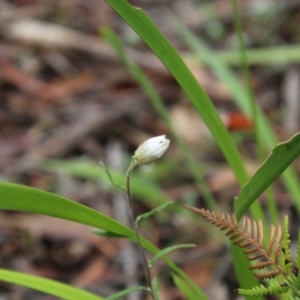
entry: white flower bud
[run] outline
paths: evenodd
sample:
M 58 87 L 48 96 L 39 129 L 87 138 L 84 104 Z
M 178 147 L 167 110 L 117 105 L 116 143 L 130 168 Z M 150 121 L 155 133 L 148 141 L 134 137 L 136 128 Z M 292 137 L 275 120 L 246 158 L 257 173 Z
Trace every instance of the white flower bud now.
M 147 140 L 140 145 L 137 149 L 134 154 L 134 158 L 137 163 L 140 164 L 150 164 L 154 162 L 160 158 L 165 152 L 169 146 L 170 140 L 166 139 L 165 135 L 161 135 L 161 136 L 154 137 Z

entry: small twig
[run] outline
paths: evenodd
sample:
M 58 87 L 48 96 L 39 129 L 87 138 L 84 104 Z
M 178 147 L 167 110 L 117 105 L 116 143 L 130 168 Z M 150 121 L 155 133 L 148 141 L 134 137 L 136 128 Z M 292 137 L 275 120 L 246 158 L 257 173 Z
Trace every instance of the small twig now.
M 134 219 L 132 207 L 132 203 L 130 187 L 130 172 L 134 167 L 133 165 L 132 168 L 129 168 L 126 175 L 127 198 L 127 201 L 129 213 L 129 214 L 134 232 L 135 231 L 137 239 L 137 244 L 141 253 L 145 269 L 145 273 L 146 277 L 147 285 L 149 289 L 149 292 L 152 297 L 153 300 L 154 300 L 153 290 L 152 289 L 152 283 L 150 270 L 148 266 L 148 264 L 142 244 L 141 239 L 141 238 L 138 226 Z

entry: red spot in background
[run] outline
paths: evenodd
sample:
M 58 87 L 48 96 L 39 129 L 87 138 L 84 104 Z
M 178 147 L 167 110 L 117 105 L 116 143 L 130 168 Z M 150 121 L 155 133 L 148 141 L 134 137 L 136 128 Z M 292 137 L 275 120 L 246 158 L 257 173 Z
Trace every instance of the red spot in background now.
M 253 121 L 248 117 L 238 112 L 229 112 L 227 116 L 226 125 L 229 130 L 233 131 L 244 130 L 248 130 L 253 128 Z

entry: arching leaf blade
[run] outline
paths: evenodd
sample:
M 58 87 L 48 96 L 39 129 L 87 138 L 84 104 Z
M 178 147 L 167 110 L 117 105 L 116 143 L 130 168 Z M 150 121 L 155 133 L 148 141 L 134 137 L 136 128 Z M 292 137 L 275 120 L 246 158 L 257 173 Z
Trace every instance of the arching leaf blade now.
M 300 153 L 300 132 L 286 142 L 279 144 L 275 147 L 265 161 L 255 173 L 244 187 L 239 195 L 236 199 L 240 204 L 236 212 L 238 216 L 241 216 L 252 202 L 272 184 L 293 161 L 297 158 Z M 299 203 L 295 202 L 295 203 L 300 211 Z
M 11 283 L 20 285 L 59 297 L 66 300 L 103 300 L 104 298 L 66 284 L 55 281 L 50 279 L 42 278 L 37 276 L 25 274 L 18 272 L 8 270 L 0 269 L 0 280 Z
M 76 222 L 121 235 L 127 236 L 131 241 L 136 241 L 136 233 L 126 226 L 99 212 L 75 202 L 63 197 L 30 187 L 15 184 L 0 182 L 0 209 L 24 212 L 40 214 L 61 218 L 67 220 Z M 163 257 L 163 259 L 172 270 L 177 274 L 196 292 L 198 289 L 188 276 L 169 259 L 167 257 Z M 144 248 L 155 254 L 159 252 L 160 250 L 145 238 L 141 237 L 141 241 Z M 199 299 L 204 300 L 208 299 L 204 297 Z

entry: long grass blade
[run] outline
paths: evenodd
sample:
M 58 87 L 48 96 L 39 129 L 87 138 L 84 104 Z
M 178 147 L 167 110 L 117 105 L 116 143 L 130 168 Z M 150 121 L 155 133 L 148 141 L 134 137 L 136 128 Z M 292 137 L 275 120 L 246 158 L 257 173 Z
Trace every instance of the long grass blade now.
M 20 285 L 61 298 L 67 300 L 103 300 L 104 298 L 80 289 L 52 280 L 22 273 L 8 270 L 0 269 L 0 280 L 2 281 Z
M 162 99 L 150 81 L 142 70 L 127 56 L 123 46 L 120 40 L 116 35 L 111 29 L 105 27 L 101 29 L 101 32 L 104 37 L 111 45 L 121 61 L 122 61 L 128 70 L 135 79 L 140 85 L 144 92 L 148 97 L 152 104 L 162 120 L 164 121 L 181 151 L 185 160 L 187 166 L 197 185 L 198 189 L 203 195 L 206 202 L 207 207 L 212 210 L 217 210 L 217 206 L 216 201 L 213 196 L 206 184 L 205 181 L 203 172 L 201 172 L 201 164 L 194 159 L 189 150 L 182 139 L 177 133 L 172 123 L 167 109 Z

